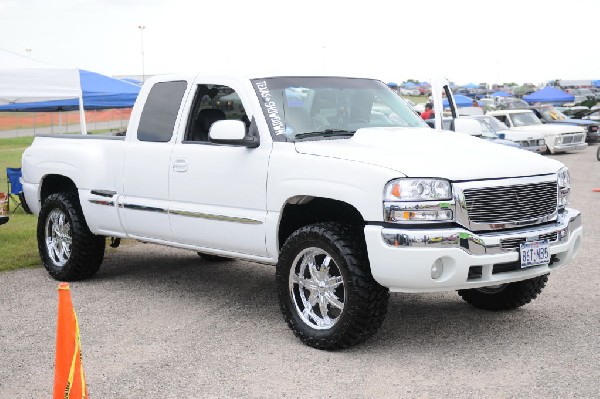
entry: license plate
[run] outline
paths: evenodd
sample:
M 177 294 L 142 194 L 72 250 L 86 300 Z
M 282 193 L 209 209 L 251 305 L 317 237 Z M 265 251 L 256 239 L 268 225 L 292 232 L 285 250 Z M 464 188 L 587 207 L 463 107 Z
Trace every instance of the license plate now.
M 547 264 L 550 262 L 549 244 L 548 240 L 544 240 L 542 241 L 526 242 L 520 245 L 520 250 L 521 268 L 525 268 L 538 265 Z

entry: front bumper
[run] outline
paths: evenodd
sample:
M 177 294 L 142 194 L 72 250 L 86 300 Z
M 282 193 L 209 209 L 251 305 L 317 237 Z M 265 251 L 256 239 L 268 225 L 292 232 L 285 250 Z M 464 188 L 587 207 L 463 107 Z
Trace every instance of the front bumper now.
M 570 144 L 563 144 L 553 145 L 552 149 L 554 153 L 560 152 L 575 151 L 583 150 L 589 145 L 586 143 L 574 143 Z
M 540 146 L 523 146 L 520 148 L 528 151 L 531 151 L 535 153 L 545 153 L 547 150 L 547 146 L 544 144 Z
M 533 226 L 511 231 L 476 234 L 461 228 L 437 229 L 424 229 L 387 228 L 370 224 L 365 227 L 365 235 L 372 275 L 377 282 L 395 292 L 426 292 L 476 288 L 528 279 L 548 273 L 568 263 L 576 254 L 581 244 L 582 226 L 579 211 L 568 209 L 559 215 L 556 221 L 542 226 Z M 550 264 L 521 269 L 519 259 L 519 242 L 543 239 L 551 237 L 549 249 L 552 259 Z M 444 266 L 442 275 L 436 279 L 431 278 L 431 267 L 438 259 L 442 260 Z

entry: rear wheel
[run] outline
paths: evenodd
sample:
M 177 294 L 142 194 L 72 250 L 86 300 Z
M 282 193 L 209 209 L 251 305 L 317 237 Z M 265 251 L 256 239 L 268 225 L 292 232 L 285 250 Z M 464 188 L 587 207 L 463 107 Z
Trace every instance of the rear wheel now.
M 526 280 L 493 286 L 473 289 L 459 290 L 458 293 L 464 300 L 476 308 L 495 311 L 516 309 L 529 303 L 539 295 L 545 286 L 548 280 L 548 275 L 541 276 Z
M 600 146 L 599 144 L 596 155 L 598 161 L 600 161 Z
M 370 272 L 364 241 L 352 227 L 332 223 L 321 223 L 300 228 L 289 237 L 281 251 L 277 265 L 276 280 L 280 306 L 285 319 L 292 331 L 307 345 L 321 349 L 335 349 L 347 347 L 363 342 L 374 334 L 381 326 L 385 317 L 389 295 L 388 289 L 378 284 L 373 278 Z
M 96 235 L 90 232 L 84 217 L 77 196 L 70 193 L 51 194 L 43 203 L 39 216 L 37 230 L 38 248 L 43 264 L 53 278 L 59 280 L 68 281 L 84 279 L 93 276 L 98 270 L 103 260 L 105 245 L 105 237 Z

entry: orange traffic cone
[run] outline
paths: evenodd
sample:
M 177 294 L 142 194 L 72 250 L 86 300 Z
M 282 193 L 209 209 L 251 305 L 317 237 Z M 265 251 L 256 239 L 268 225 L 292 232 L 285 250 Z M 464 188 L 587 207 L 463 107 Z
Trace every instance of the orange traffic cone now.
M 55 371 L 55 378 L 53 396 L 54 399 L 89 399 L 88 395 L 82 363 L 80 334 L 76 315 L 72 305 L 70 293 L 70 288 L 68 283 L 60 283 L 58 287 L 58 296 L 59 294 L 57 329 Z

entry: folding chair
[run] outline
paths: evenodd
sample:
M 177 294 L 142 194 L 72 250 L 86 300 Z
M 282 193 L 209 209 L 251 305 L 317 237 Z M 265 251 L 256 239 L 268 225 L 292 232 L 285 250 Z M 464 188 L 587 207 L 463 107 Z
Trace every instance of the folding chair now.
M 24 209 L 22 206 L 22 196 L 23 188 L 20 179 L 22 175 L 21 168 L 6 168 L 8 189 L 7 191 L 8 195 L 9 210 L 10 208 L 10 203 L 11 199 L 17 205 L 13 210 L 13 214 L 20 206 Z

